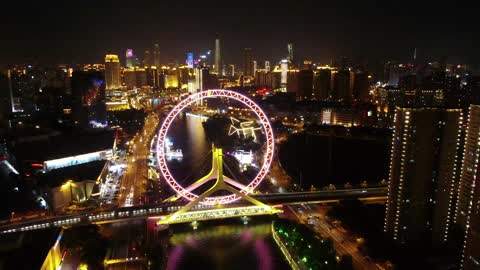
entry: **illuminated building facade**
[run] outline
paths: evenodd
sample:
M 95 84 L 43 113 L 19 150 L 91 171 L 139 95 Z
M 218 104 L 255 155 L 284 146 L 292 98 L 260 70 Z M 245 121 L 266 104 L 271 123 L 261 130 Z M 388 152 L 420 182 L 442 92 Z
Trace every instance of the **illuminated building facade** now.
M 134 59 L 133 50 L 131 49 L 127 49 L 126 52 L 126 65 L 124 65 L 128 68 L 134 67 L 133 66 Z
M 221 53 L 220 43 L 220 39 L 216 39 L 215 42 L 215 57 L 214 55 L 215 63 L 215 72 L 219 75 L 223 74 L 222 73 Z
M 188 54 L 187 52 L 187 56 L 186 63 L 188 68 L 193 68 L 194 66 L 194 54 L 190 52 Z
M 269 72 L 271 70 L 270 61 L 265 61 L 264 68 L 266 72 Z
M 252 49 L 250 48 L 246 48 L 244 49 L 243 58 L 243 75 L 246 76 L 250 76 L 250 77 L 254 76 L 253 56 Z
M 120 62 L 118 56 L 119 55 L 107 54 L 105 58 L 105 77 L 106 89 L 109 90 L 114 90 L 119 89 L 121 85 L 120 76 Z
M 293 65 L 295 65 L 295 60 L 294 47 L 293 43 L 289 43 L 288 45 L 287 43 L 288 57 L 288 61 Z
M 394 117 L 388 195 L 386 210 L 384 230 L 387 236 L 400 246 L 408 246 L 414 248 L 436 246 L 447 241 L 449 229 L 451 225 L 456 186 L 458 175 L 457 171 L 462 121 L 462 111 L 455 109 L 427 108 L 397 108 Z
M 460 228 L 464 234 L 463 251 L 461 261 L 463 269 L 478 269 L 480 258 L 480 207 L 479 203 L 480 199 L 480 186 L 477 182 L 480 172 L 477 167 L 479 163 L 480 151 L 480 105 L 470 105 L 464 149 L 463 159 L 461 171 L 460 182 L 458 188 L 458 196 L 454 221 Z

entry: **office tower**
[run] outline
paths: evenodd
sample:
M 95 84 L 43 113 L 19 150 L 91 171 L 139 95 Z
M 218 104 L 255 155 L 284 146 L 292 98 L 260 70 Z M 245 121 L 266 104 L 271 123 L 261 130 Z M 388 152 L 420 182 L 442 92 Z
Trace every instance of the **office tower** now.
M 300 70 L 298 73 L 298 87 L 297 98 L 304 99 L 311 99 L 312 97 L 313 83 L 313 76 L 314 74 L 312 70 Z
M 264 67 L 265 71 L 269 72 L 270 70 L 271 72 L 270 61 L 265 61 L 265 66 Z
M 452 75 L 446 75 L 444 81 L 444 85 L 443 87 L 444 91 L 445 105 L 450 108 L 458 108 L 462 107 L 465 103 L 466 102 L 465 95 L 463 91 L 461 91 L 461 80 L 460 76 Z
M 395 87 L 399 85 L 400 73 L 400 69 L 399 64 L 395 62 L 390 61 L 385 64 L 384 69 L 384 81 L 390 86 L 395 86 Z
M 243 75 L 246 76 L 254 76 L 253 58 L 252 49 L 250 48 L 246 48 L 244 49 L 243 60 Z
M 317 100 L 325 100 L 329 98 L 330 97 L 331 87 L 331 69 L 327 68 L 321 68 L 316 74 L 314 88 L 314 94 Z
M 123 71 L 123 83 L 126 87 L 128 89 L 134 89 L 136 86 L 136 79 L 135 68 L 131 67 L 129 68 L 125 68 Z
M 160 61 L 160 51 L 159 44 L 154 44 L 153 55 L 153 65 L 157 67 L 158 69 L 161 66 Z
M 292 43 L 288 43 L 287 45 L 288 55 L 288 60 L 291 64 L 295 66 L 295 62 L 294 47 Z
M 342 70 L 341 70 L 334 74 L 334 81 L 332 95 L 333 99 L 339 101 L 350 102 L 351 100 L 352 95 L 350 89 L 350 71 L 346 69 Z
M 187 53 L 187 58 L 186 63 L 188 68 L 193 68 L 194 64 L 194 54 L 190 52 L 191 53 Z
M 461 269 L 465 270 L 478 269 L 480 258 L 480 207 L 479 203 L 480 199 L 480 186 L 477 182 L 480 173 L 477 167 L 479 163 L 480 147 L 480 105 L 470 105 L 468 119 L 461 172 L 457 193 L 458 195 L 454 219 L 454 221 L 463 233 L 464 239 L 462 247 L 461 264 Z
M 120 62 L 118 56 L 119 55 L 107 54 L 105 58 L 105 77 L 106 89 L 109 90 L 119 89 L 121 85 L 120 80 Z
M 219 75 L 223 74 L 222 73 L 221 53 L 220 44 L 220 39 L 216 39 L 215 42 L 215 72 Z
M 254 77 L 257 71 L 257 61 L 253 61 L 253 75 Z
M 144 67 L 149 68 L 151 67 L 153 62 L 152 60 L 152 56 L 149 50 L 145 50 L 144 59 Z
M 368 73 L 366 72 L 358 72 L 354 74 L 353 87 L 353 95 L 355 100 L 363 102 L 367 102 L 370 101 L 369 90 L 369 82 Z
M 235 65 L 232 64 L 228 66 L 230 67 L 229 70 L 229 76 L 234 77 L 235 77 Z
M 433 247 L 447 241 L 452 218 L 455 189 L 458 177 L 457 170 L 462 121 L 462 111 L 458 109 L 426 108 L 403 108 L 397 107 L 394 115 L 391 157 L 388 193 L 384 229 L 386 236 L 394 241 L 398 245 L 412 248 Z
M 72 97 L 71 106 L 71 114 L 74 121 L 80 125 L 86 126 L 92 120 L 103 124 L 106 120 L 105 90 L 105 85 L 97 83 L 103 81 L 103 74 L 99 71 L 74 71 L 71 78 Z
M 124 65 L 128 68 L 130 68 L 134 66 L 134 59 L 133 50 L 131 49 L 127 49 L 126 52 L 126 65 Z
M 281 72 L 281 79 L 280 84 L 281 82 L 282 87 L 286 87 L 287 83 L 288 65 L 288 60 L 284 59 L 285 60 L 282 60 L 280 64 Z

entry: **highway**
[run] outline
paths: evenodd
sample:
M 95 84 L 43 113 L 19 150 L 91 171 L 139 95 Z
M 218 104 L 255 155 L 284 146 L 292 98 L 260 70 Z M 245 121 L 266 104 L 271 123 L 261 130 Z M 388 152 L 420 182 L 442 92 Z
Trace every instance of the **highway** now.
M 148 174 L 147 171 L 147 157 L 149 153 L 150 142 L 155 133 L 160 120 L 156 114 L 152 113 L 147 116 L 143 129 L 136 134 L 130 142 L 129 154 L 127 158 L 127 169 L 121 183 L 121 192 L 119 198 L 120 206 L 125 206 L 140 205 L 144 204 L 145 181 Z

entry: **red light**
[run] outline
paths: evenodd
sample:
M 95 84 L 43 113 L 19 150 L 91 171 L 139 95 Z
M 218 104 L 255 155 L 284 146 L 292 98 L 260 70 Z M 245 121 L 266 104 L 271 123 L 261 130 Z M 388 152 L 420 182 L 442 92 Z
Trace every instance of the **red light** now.
M 43 167 L 43 164 L 39 163 L 33 163 L 32 162 L 31 167 Z
M 28 173 L 26 173 L 25 176 L 28 177 L 31 175 Z

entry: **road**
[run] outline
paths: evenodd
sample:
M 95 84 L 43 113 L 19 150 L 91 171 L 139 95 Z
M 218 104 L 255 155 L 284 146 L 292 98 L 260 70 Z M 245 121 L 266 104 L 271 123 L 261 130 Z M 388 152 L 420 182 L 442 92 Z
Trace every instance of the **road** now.
M 121 192 L 119 198 L 120 206 L 128 206 L 144 204 L 145 182 L 148 174 L 147 169 L 147 157 L 150 151 L 150 142 L 156 130 L 160 120 L 156 114 L 152 113 L 147 116 L 144 126 L 133 138 L 130 142 L 129 154 L 127 158 L 127 169 L 121 183 Z
M 354 236 L 350 235 L 345 229 L 339 226 L 329 224 L 326 220 L 325 217 L 327 210 L 325 207 L 305 205 L 306 206 L 290 206 L 288 207 L 294 214 L 298 221 L 304 224 L 309 224 L 310 219 L 310 227 L 314 229 L 319 235 L 325 238 L 331 238 L 334 242 L 334 247 L 338 255 L 343 255 L 347 254 L 351 256 L 353 264 L 355 270 L 379 270 L 384 269 L 359 252 L 357 243 Z

